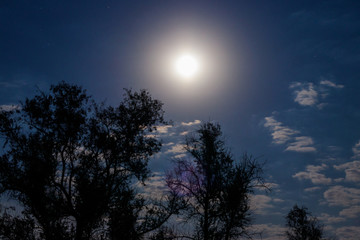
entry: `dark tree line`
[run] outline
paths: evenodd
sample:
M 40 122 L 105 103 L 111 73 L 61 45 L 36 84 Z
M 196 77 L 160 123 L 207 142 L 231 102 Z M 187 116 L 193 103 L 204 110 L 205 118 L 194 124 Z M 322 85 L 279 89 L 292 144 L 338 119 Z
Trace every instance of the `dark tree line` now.
M 224 142 L 220 125 L 209 122 L 202 124 L 192 137 L 186 139 L 185 149 L 189 156 L 175 161 L 175 168 L 167 174 L 166 183 L 168 190 L 159 200 L 148 199 L 139 194 L 135 183 L 144 183 L 151 174 L 148 164 L 150 157 L 160 151 L 161 143 L 153 133 L 159 125 L 166 123 L 161 102 L 152 98 L 147 91 L 134 92 L 130 90 L 125 90 L 124 98 L 117 107 L 106 106 L 102 103 L 98 104 L 80 87 L 63 82 L 50 88 L 50 93 L 42 92 L 22 103 L 20 108 L 10 111 L 0 111 L 0 132 L 2 147 L 0 158 L 0 197 L 8 198 L 16 201 L 16 208 L 0 208 L 0 239 L 7 240 L 23 239 L 28 240 L 138 240 L 142 239 L 161 240 L 187 239 L 200 240 L 226 240 L 252 237 L 251 227 L 250 197 L 258 187 L 266 188 L 263 177 L 262 166 L 257 160 L 245 153 L 239 161 L 234 158 Z M 295 206 L 286 217 L 288 229 L 286 233 L 289 240 L 316 240 L 322 238 L 322 229 L 315 218 L 311 217 L 306 209 Z M 192 226 L 188 232 L 181 232 L 168 221 L 173 216 Z

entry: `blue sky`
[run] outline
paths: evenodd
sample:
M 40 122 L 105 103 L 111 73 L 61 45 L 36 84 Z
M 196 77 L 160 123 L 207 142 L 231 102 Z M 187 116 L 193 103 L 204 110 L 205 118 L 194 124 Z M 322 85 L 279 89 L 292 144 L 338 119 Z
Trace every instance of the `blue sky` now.
M 163 101 L 167 119 L 174 120 L 174 125 L 161 128 L 158 134 L 163 140 L 164 146 L 161 153 L 155 156 L 150 165 L 156 174 L 149 188 L 162 189 L 160 184 L 162 173 L 171 167 L 171 158 L 181 156 L 184 137 L 206 120 L 218 121 L 222 126 L 227 143 L 236 157 L 240 157 L 244 150 L 267 162 L 265 169 L 267 180 L 274 187 L 271 194 L 260 192 L 253 199 L 256 217 L 255 228 L 264 230 L 263 239 L 281 239 L 284 228 L 284 216 L 295 203 L 305 206 L 324 223 L 326 235 L 343 239 L 353 239 L 360 234 L 360 94 L 360 3 L 355 1 L 148 1 L 4 1 L 0 3 L 0 105 L 5 109 L 34 94 L 36 89 L 47 90 L 49 86 L 62 80 L 81 85 L 98 101 L 106 100 L 107 104 L 116 105 L 122 98 L 123 88 L 148 89 L 153 96 Z M 198 54 L 203 64 L 201 73 L 193 82 L 182 83 L 171 71 L 169 63 L 182 46 Z

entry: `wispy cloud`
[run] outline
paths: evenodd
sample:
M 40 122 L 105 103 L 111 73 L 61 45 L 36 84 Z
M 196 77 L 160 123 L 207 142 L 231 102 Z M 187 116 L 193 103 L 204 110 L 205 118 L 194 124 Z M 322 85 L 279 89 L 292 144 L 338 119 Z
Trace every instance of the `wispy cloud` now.
M 278 144 L 286 144 L 288 145 L 285 151 L 308 152 L 315 152 L 317 148 L 313 147 L 314 142 L 312 138 L 308 136 L 294 136 L 300 134 L 300 132 L 289 127 L 284 126 L 282 122 L 278 121 L 272 116 L 269 117 L 265 117 L 265 122 L 264 126 L 270 129 L 273 140 L 273 143 Z
M 270 129 L 272 132 L 271 134 L 273 138 L 273 142 L 277 144 L 283 144 L 291 140 L 293 135 L 298 134 L 299 132 L 283 125 L 282 123 L 276 120 L 275 119 L 272 115 L 271 117 L 265 117 L 265 122 L 264 126 L 270 128 Z
M 345 87 L 343 86 L 345 85 L 337 84 L 329 80 L 323 80 L 319 82 L 321 83 L 319 84 L 326 86 L 340 89 Z
M 331 187 L 326 191 L 324 193 L 324 197 L 327 202 L 329 206 L 343 206 L 347 207 L 360 204 L 360 189 L 356 188 L 349 188 L 342 186 L 339 185 Z
M 181 125 L 184 126 L 189 126 L 198 125 L 202 122 L 199 120 L 195 120 L 192 122 L 181 122 Z
M 334 168 L 337 170 L 344 170 L 345 172 L 345 181 L 352 182 L 360 182 L 360 161 L 351 161 L 353 162 L 349 162 L 342 164 L 338 165 L 334 165 Z
M 10 104 L 8 105 L 0 105 L 0 111 L 6 111 L 4 112 L 9 111 L 16 110 L 21 108 L 20 105 Z
M 301 180 L 309 180 L 314 184 L 329 184 L 332 182 L 331 178 L 327 178 L 324 174 L 318 173 L 328 168 L 328 166 L 324 164 L 323 164 L 319 166 L 309 165 L 306 167 L 306 171 L 296 173 L 291 177 Z
M 338 84 L 334 82 L 324 78 L 317 84 L 311 82 L 305 83 L 297 82 L 290 84 L 289 88 L 294 90 L 293 95 L 294 93 L 294 101 L 298 103 L 299 105 L 304 106 L 312 106 L 316 107 L 320 109 L 324 108 L 327 104 L 324 100 L 330 93 L 330 88 L 336 89 L 340 89 L 344 88 L 344 85 Z
M 267 213 L 267 209 L 275 207 L 271 204 L 272 202 L 272 198 L 266 195 L 254 195 L 251 199 L 251 209 L 257 214 L 262 215 L 266 215 Z
M 184 144 L 180 144 L 181 143 L 171 146 L 172 147 L 165 152 L 167 153 L 184 153 L 187 151 L 184 148 Z
M 360 139 L 359 142 L 355 144 L 353 148 L 352 149 L 354 155 L 353 158 L 356 159 L 360 159 Z
M 299 137 L 295 137 L 295 141 L 289 144 L 289 146 L 284 150 L 287 151 L 306 152 L 315 152 L 316 150 L 316 148 L 312 146 L 314 143 L 311 137 L 305 136 L 301 136 Z
M 360 207 L 359 205 L 356 205 L 352 206 L 348 208 L 344 209 L 341 211 L 340 211 L 339 215 L 342 216 L 346 217 L 347 218 L 356 218 L 360 216 Z
M 169 132 L 169 128 L 170 129 L 174 126 L 170 125 L 166 125 L 162 126 L 157 126 L 157 132 L 161 134 L 165 134 Z
M 139 189 L 139 194 L 147 198 L 154 199 L 159 199 L 164 196 L 165 193 L 169 190 L 167 186 L 166 185 L 165 177 L 163 173 L 158 172 L 154 172 L 153 175 L 146 180 L 144 186 L 142 183 L 138 182 L 134 185 Z
M 336 230 L 336 234 L 340 239 L 345 240 L 351 240 L 358 239 L 358 238 L 360 235 L 360 227 L 358 226 L 344 226 L 346 227 L 341 227 L 337 229 Z
M 250 206 L 251 210 L 255 213 L 259 215 L 265 215 L 270 213 L 268 212 L 272 209 L 275 209 L 276 211 L 275 205 L 277 205 L 282 203 L 286 200 L 284 200 L 280 198 L 275 198 L 267 195 L 261 194 L 256 194 L 250 197 Z M 272 212 L 272 214 L 277 214 L 273 212 Z
M 353 161 L 338 165 L 334 165 L 333 167 L 337 170 L 343 170 L 345 173 L 345 181 L 350 182 L 355 182 L 360 183 L 360 141 L 356 143 L 352 149 L 353 153 L 353 155 L 352 159 L 356 159 L 357 160 Z
M 154 156 L 154 161 L 150 162 L 152 168 L 156 170 L 166 169 L 172 165 L 170 159 L 175 158 L 181 158 L 186 157 L 186 151 L 184 150 L 184 146 L 186 139 L 186 135 L 197 130 L 201 123 L 200 119 L 188 122 L 175 122 L 170 125 L 157 126 L 157 131 L 152 132 L 149 136 L 156 137 L 160 138 L 162 142 L 162 151 L 158 153 Z
M 331 224 L 336 223 L 343 222 L 347 219 L 346 218 L 337 216 L 331 216 L 331 215 L 326 213 L 322 213 L 318 218 L 318 219 L 327 224 Z
M 306 84 L 302 84 L 300 90 L 295 90 L 295 97 L 294 101 L 298 103 L 303 106 L 311 106 L 315 105 L 318 101 L 318 93 L 315 89 L 313 83 L 310 83 Z M 292 85 L 289 87 L 293 88 L 298 86 L 300 85 Z

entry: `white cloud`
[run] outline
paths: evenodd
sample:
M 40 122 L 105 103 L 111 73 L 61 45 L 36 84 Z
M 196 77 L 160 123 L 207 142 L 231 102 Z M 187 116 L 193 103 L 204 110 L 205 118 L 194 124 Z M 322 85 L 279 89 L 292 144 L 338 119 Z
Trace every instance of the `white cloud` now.
M 360 159 L 360 139 L 359 142 L 355 144 L 355 145 L 352 149 L 354 155 L 353 158 L 356 159 Z
M 184 153 L 187 151 L 184 149 L 185 145 L 183 144 L 178 144 L 171 146 L 171 148 L 170 149 L 165 152 L 167 153 Z
M 192 122 L 181 122 L 181 125 L 184 126 L 191 126 L 200 124 L 202 122 L 199 120 L 195 120 Z
M 340 211 L 339 215 L 342 216 L 349 218 L 358 218 L 356 217 L 360 216 L 360 207 L 359 205 L 356 205 L 352 206 L 348 208 L 344 209 L 341 211 Z
M 154 175 L 150 177 L 145 181 L 145 185 L 144 185 L 139 182 L 138 181 L 135 185 L 139 188 L 139 194 L 145 197 L 151 198 L 154 199 L 159 199 L 164 196 L 164 194 L 168 191 L 169 191 L 168 187 L 166 185 L 165 177 L 163 173 L 158 172 L 154 172 Z
M 295 96 L 294 101 L 298 103 L 299 105 L 304 106 L 315 106 L 319 109 L 322 109 L 329 104 L 326 104 L 328 103 L 322 101 L 329 96 L 330 92 L 330 88 L 340 89 L 345 87 L 344 86 L 344 85 L 337 84 L 331 81 L 326 79 L 322 79 L 319 84 L 309 83 L 303 83 L 297 82 L 290 84 L 289 88 L 291 89 L 295 89 L 294 94 Z
M 251 208 L 256 214 L 263 215 L 267 214 L 266 209 L 272 208 L 275 206 L 271 205 L 272 200 L 271 197 L 270 197 L 266 195 L 253 195 L 251 199 Z
M 330 87 L 337 88 L 339 89 L 344 88 L 344 85 L 337 84 L 328 80 L 323 80 L 319 83 L 322 85 L 324 85 Z
M 314 143 L 311 137 L 305 136 L 301 136 L 299 137 L 295 137 L 295 141 L 289 144 L 285 151 L 289 151 L 304 152 L 315 152 L 316 150 L 316 148 L 312 146 Z
M 344 206 L 346 207 L 356 205 L 360 203 L 360 189 L 354 188 L 348 188 L 341 186 L 337 185 L 337 186 L 330 187 L 327 191 L 324 192 L 324 197 L 328 204 L 328 205 L 333 206 Z
M 272 192 L 273 191 L 280 192 L 280 185 L 276 183 L 270 182 L 266 182 L 265 185 L 269 190 L 270 188 Z M 263 189 L 262 187 L 261 189 Z
M 166 125 L 162 126 L 157 126 L 157 132 L 161 134 L 165 134 L 169 132 L 169 129 L 173 127 L 174 126 L 169 125 Z
M 261 194 L 257 194 L 250 197 L 250 209 L 255 213 L 260 215 L 264 215 L 268 214 L 268 210 L 271 209 L 272 209 L 276 206 L 273 205 L 278 204 L 284 202 L 284 200 L 279 198 L 273 198 L 269 196 Z
M 273 142 L 277 144 L 283 144 L 292 139 L 292 135 L 298 134 L 299 132 L 288 127 L 282 125 L 282 123 L 276 120 L 275 120 L 273 116 L 269 117 L 265 117 L 265 122 L 264 126 L 270 128 L 272 132 Z
M 308 83 L 306 87 L 304 85 L 301 90 L 299 90 L 295 91 L 295 96 L 296 94 L 294 101 L 298 103 L 303 106 L 312 106 L 316 104 L 317 103 L 318 93 L 315 89 L 313 84 L 312 83 Z
M 358 239 L 360 235 L 360 227 L 358 226 L 344 226 L 346 227 L 341 227 L 336 230 L 336 235 L 340 238 L 338 239 L 345 240 L 351 240 Z
M 333 167 L 337 170 L 341 170 L 345 171 L 345 179 L 342 179 L 348 182 L 360 182 L 360 141 L 356 143 L 352 149 L 353 153 L 353 155 L 352 159 L 359 159 L 354 161 L 338 165 L 334 165 Z
M 334 168 L 338 170 L 344 170 L 345 172 L 345 180 L 349 182 L 360 182 L 360 161 L 351 161 L 353 162 L 349 162 L 339 165 L 334 165 Z
M 21 109 L 20 105 L 10 104 L 8 105 L 0 105 L 0 111 L 5 111 L 5 112 L 14 110 L 18 110 Z
M 332 216 L 326 213 L 322 213 L 318 218 L 320 220 L 326 223 L 327 224 L 331 224 L 335 223 L 344 222 L 346 219 L 344 217 Z
M 328 168 L 327 165 L 323 164 L 319 166 L 309 165 L 306 167 L 306 171 L 301 172 L 297 173 L 292 176 L 294 178 L 299 178 L 297 179 L 302 180 L 304 179 L 309 180 L 314 184 L 329 184 L 332 182 L 331 178 L 328 178 L 324 176 L 326 175 L 319 173 L 319 172 L 324 170 Z
M 312 152 L 316 151 L 316 148 L 312 146 L 314 143 L 311 137 L 305 136 L 301 136 L 297 137 L 293 136 L 301 133 L 300 132 L 296 130 L 290 128 L 286 126 L 284 126 L 282 122 L 278 121 L 272 116 L 268 117 L 265 117 L 265 121 L 264 126 L 270 129 L 274 144 L 283 144 L 288 143 L 288 147 L 284 150 L 286 151 L 307 152 Z

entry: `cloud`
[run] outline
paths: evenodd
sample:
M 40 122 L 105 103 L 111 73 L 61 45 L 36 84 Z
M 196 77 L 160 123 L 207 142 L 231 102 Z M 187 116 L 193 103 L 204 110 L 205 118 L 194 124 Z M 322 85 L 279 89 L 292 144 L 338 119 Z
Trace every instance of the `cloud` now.
M 356 206 L 352 206 L 348 208 L 344 209 L 341 211 L 340 211 L 339 215 L 342 216 L 346 217 L 347 218 L 358 218 L 356 217 L 360 216 L 360 206 L 358 205 L 354 205 Z
M 284 150 L 287 151 L 306 152 L 315 152 L 317 148 L 310 146 L 314 143 L 311 137 L 305 136 L 301 136 L 299 137 L 295 137 L 295 142 L 290 143 L 288 147 Z
M 186 157 L 185 150 L 183 149 L 186 138 L 186 133 L 190 133 L 195 132 L 199 128 L 200 120 L 196 120 L 188 122 L 174 122 L 170 125 L 157 126 L 157 131 L 152 132 L 148 136 L 160 138 L 162 142 L 162 150 L 155 155 L 153 160 L 149 163 L 152 170 L 158 171 L 170 168 L 172 165 L 170 159 L 175 158 L 181 158 Z
M 170 149 L 165 152 L 167 153 L 184 153 L 187 151 L 184 149 L 185 145 L 183 144 L 178 144 L 171 146 L 171 148 Z
M 159 199 L 163 196 L 164 196 L 167 191 L 169 191 L 168 187 L 166 185 L 165 177 L 163 173 L 158 172 L 154 172 L 153 175 L 146 180 L 144 186 L 142 183 L 138 182 L 135 184 L 138 188 L 139 190 L 139 194 L 147 198 L 155 199 Z
M 295 89 L 293 93 L 295 97 L 294 96 L 294 101 L 298 103 L 299 105 L 304 106 L 315 106 L 319 109 L 322 109 L 329 104 L 322 101 L 330 95 L 330 89 L 340 89 L 344 88 L 344 85 L 338 84 L 334 82 L 327 79 L 321 78 L 322 79 L 319 84 L 315 84 L 311 82 L 309 83 L 301 83 L 299 82 L 291 83 L 289 87 L 291 89 Z
M 7 81 L 9 82 L 4 81 L 0 81 L 0 86 L 3 88 L 18 88 L 28 85 L 28 81 L 22 80 L 15 80 L 13 81 Z
M 202 122 L 199 120 L 195 120 L 192 122 L 181 122 L 181 125 L 184 126 L 191 126 L 200 124 Z
M 266 195 L 253 195 L 251 199 L 251 209 L 254 210 L 255 213 L 261 215 L 265 215 L 267 214 L 266 209 L 272 208 L 275 206 L 271 205 L 272 200 L 271 197 L 270 197 Z
M 360 139 L 359 142 L 355 144 L 355 145 L 352 149 L 354 155 L 353 158 L 356 159 L 360 159 Z
M 8 105 L 0 105 L 0 111 L 5 111 L 5 112 L 14 110 L 18 110 L 21 109 L 20 105 L 10 104 Z
M 304 87 L 300 90 L 296 90 L 295 93 L 295 97 L 294 101 L 298 103 L 303 106 L 312 106 L 316 104 L 318 100 L 317 101 L 318 96 L 318 92 L 314 89 L 314 85 L 312 83 L 308 83 L 306 87 Z
M 169 125 L 166 125 L 162 126 L 157 126 L 157 132 L 161 134 L 165 134 L 169 132 L 169 129 L 173 127 L 174 126 Z
M 339 165 L 334 165 L 333 167 L 337 170 L 344 170 L 345 172 L 345 181 L 350 182 L 360 182 L 360 161 L 351 161 L 353 162 L 349 162 Z
M 344 164 L 336 165 L 332 166 L 337 170 L 343 170 L 345 173 L 345 179 L 342 179 L 348 182 L 360 182 L 360 145 L 360 141 L 356 143 L 352 149 L 353 153 L 352 159 L 359 159 L 351 162 L 344 163 Z
M 326 223 L 327 224 L 331 224 L 335 223 L 344 222 L 346 219 L 344 217 L 332 216 L 326 213 L 322 213 L 318 218 L 320 220 Z
M 292 139 L 292 135 L 298 134 L 299 132 L 288 127 L 284 126 L 282 126 L 282 123 L 276 120 L 275 120 L 273 116 L 269 117 L 265 117 L 266 124 L 265 122 L 264 126 L 270 128 L 272 131 L 273 142 L 277 144 L 283 144 L 287 142 Z
M 279 198 L 273 198 L 269 196 L 261 194 L 257 194 L 250 197 L 250 209 L 254 211 L 254 213 L 261 215 L 265 215 L 268 214 L 268 210 L 274 208 L 274 204 L 276 204 L 284 202 L 284 200 Z
M 329 206 L 344 206 L 346 207 L 356 205 L 360 203 L 360 189 L 354 188 L 349 188 L 337 185 L 337 186 L 330 187 L 327 191 L 325 191 L 323 195 Z
M 336 230 L 336 234 L 340 239 L 345 240 L 351 240 L 358 239 L 358 238 L 360 234 L 360 227 L 358 226 L 343 226 L 345 227 L 341 227 Z
M 287 143 L 288 147 L 284 150 L 286 151 L 307 152 L 315 152 L 316 148 L 312 146 L 314 143 L 312 138 L 308 136 L 301 136 L 295 137 L 294 135 L 300 134 L 300 132 L 289 127 L 285 126 L 280 122 L 276 120 L 273 116 L 269 116 L 271 117 L 265 117 L 265 122 L 264 127 L 266 127 L 270 129 L 273 140 L 273 143 L 278 144 L 283 144 Z
M 331 80 L 323 80 L 319 83 L 322 85 L 330 87 L 337 88 L 339 89 L 344 88 L 344 85 L 338 84 L 335 83 L 330 81 Z
M 300 172 L 293 175 L 292 177 L 301 180 L 305 180 L 303 179 L 309 180 L 314 184 L 329 184 L 332 182 L 331 178 L 328 178 L 324 176 L 326 175 L 319 173 L 319 172 L 324 170 L 328 168 L 327 165 L 323 164 L 319 166 L 309 165 L 306 167 L 306 171 Z

